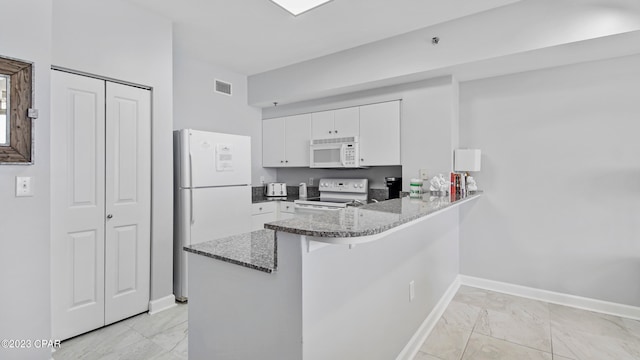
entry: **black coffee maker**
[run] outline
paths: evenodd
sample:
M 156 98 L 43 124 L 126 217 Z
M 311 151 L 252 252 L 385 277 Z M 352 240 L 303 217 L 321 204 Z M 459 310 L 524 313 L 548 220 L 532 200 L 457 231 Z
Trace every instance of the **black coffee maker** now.
M 386 185 L 388 189 L 388 199 L 392 199 L 399 198 L 402 187 L 402 178 L 400 177 L 385 177 Z

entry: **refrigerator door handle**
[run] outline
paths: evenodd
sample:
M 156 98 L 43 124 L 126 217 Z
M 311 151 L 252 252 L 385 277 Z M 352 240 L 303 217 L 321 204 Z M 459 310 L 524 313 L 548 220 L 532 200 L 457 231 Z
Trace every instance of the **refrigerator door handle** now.
M 192 175 L 193 170 L 192 161 L 192 157 L 191 152 L 189 152 L 188 159 L 188 173 L 187 171 L 188 181 L 185 183 L 189 184 L 187 186 L 191 188 L 193 187 L 193 173 Z
M 193 189 L 191 189 L 189 190 L 190 198 L 190 220 L 191 224 L 194 224 L 195 221 L 194 218 L 193 196 Z
M 193 170 L 192 163 L 192 155 L 190 151 L 189 152 L 189 164 L 188 175 L 189 177 L 188 182 L 190 187 L 194 186 L 193 185 L 192 176 L 192 168 Z M 190 223 L 194 225 L 193 204 L 193 188 L 189 190 L 190 196 L 190 213 L 189 211 L 190 217 Z

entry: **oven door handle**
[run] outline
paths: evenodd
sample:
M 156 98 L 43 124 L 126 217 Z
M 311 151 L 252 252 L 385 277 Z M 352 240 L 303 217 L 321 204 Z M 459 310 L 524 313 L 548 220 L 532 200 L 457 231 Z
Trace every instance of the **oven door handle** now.
M 343 207 L 331 207 L 327 206 L 315 205 L 302 204 L 294 203 L 294 209 L 308 210 L 313 211 L 335 211 L 340 210 L 345 208 Z

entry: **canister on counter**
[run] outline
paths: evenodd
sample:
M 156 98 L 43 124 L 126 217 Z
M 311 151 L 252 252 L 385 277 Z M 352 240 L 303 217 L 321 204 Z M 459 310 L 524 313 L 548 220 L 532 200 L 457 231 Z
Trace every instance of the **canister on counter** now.
M 412 178 L 410 181 L 410 192 L 409 194 L 411 198 L 421 198 L 422 196 L 423 190 L 422 192 L 423 181 L 422 179 Z

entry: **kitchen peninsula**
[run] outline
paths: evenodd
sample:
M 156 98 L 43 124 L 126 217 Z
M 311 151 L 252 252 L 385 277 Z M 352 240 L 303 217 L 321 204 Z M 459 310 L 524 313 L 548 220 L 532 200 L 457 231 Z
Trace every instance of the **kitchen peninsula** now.
M 190 292 L 189 305 L 189 353 L 191 359 L 271 359 L 275 360 L 366 359 L 396 359 L 453 283 L 459 272 L 458 243 L 459 205 L 473 202 L 482 195 L 477 194 L 451 201 L 448 197 L 433 197 L 426 195 L 421 199 L 403 198 L 316 214 L 296 214 L 294 218 L 265 224 L 266 229 L 188 247 Z

